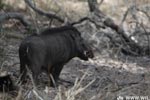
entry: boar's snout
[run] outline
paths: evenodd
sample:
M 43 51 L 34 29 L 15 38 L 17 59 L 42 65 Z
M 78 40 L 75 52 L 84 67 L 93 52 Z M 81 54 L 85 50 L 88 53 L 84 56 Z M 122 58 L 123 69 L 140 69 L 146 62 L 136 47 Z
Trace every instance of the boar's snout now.
M 94 58 L 94 55 L 92 50 L 89 50 L 85 51 L 84 55 L 88 57 L 86 58 Z

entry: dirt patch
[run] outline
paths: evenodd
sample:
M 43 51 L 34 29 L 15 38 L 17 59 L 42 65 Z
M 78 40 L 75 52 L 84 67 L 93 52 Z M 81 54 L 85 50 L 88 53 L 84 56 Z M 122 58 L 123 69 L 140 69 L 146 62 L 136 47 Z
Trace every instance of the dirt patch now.
M 59 88 L 55 89 L 55 88 L 48 87 L 48 84 L 46 83 L 48 80 L 47 76 L 43 73 L 39 78 L 40 87 L 38 89 L 40 95 L 44 98 L 50 98 L 55 99 L 58 95 L 58 93 L 62 93 L 61 96 L 67 99 L 66 94 L 67 93 L 72 93 L 68 91 L 71 90 L 75 85 L 76 80 L 79 79 L 79 80 L 86 74 L 84 78 L 81 82 L 78 88 L 81 88 L 85 86 L 93 80 L 94 80 L 92 84 L 83 91 L 78 94 L 75 96 L 75 100 L 114 100 L 119 96 L 132 96 L 130 95 L 139 96 L 150 96 L 150 81 L 149 77 L 150 77 L 149 61 L 150 59 L 145 57 L 137 57 L 139 58 L 131 57 L 121 56 L 117 58 L 111 57 L 104 55 L 96 54 L 96 57 L 92 60 L 86 62 L 82 61 L 77 58 L 75 58 L 68 63 L 64 68 L 60 76 L 61 80 L 62 79 L 66 81 L 60 83 Z M 7 43 L 7 58 L 5 61 L 5 65 L 1 66 L 3 70 L 7 71 L 10 73 L 14 83 L 16 83 L 19 77 L 19 64 L 18 51 L 18 47 L 21 41 L 20 40 L 10 39 Z M 26 98 L 26 100 L 28 100 L 32 98 L 37 98 L 33 90 L 33 87 L 31 81 L 30 81 L 22 87 L 23 91 L 22 96 Z M 18 90 L 10 93 L 10 97 L 14 97 L 15 99 L 18 94 Z

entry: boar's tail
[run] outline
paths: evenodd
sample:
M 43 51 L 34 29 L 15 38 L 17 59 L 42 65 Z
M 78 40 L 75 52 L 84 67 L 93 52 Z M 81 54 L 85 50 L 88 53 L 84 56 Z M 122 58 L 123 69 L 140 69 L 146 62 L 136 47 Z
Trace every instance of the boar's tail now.
M 29 47 L 28 43 L 24 43 L 26 44 L 21 44 L 20 49 L 19 47 L 19 52 L 20 62 L 24 62 L 22 63 L 29 65 L 30 62 L 29 57 L 30 54 L 29 53 L 30 45 Z

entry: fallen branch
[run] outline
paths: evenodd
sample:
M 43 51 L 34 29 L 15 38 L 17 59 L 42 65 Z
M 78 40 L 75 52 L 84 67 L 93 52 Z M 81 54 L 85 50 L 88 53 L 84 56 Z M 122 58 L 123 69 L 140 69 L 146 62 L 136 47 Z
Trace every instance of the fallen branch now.
M 28 29 L 32 29 L 31 23 L 22 15 L 24 14 L 13 12 L 8 12 L 6 13 L 0 13 L 0 24 L 2 24 L 5 20 L 12 19 L 16 19 L 20 21 L 26 28 L 26 29 L 30 30 Z
M 101 25 L 95 22 L 95 21 L 88 17 L 83 17 L 85 18 L 82 18 L 75 22 L 71 23 L 71 25 L 81 24 L 83 21 L 88 21 L 92 23 L 98 28 L 105 28 L 105 26 L 103 25 Z
M 126 48 L 128 49 L 124 49 L 122 48 L 123 51 L 127 53 L 129 52 L 130 55 L 134 55 L 137 56 L 136 54 L 140 55 L 144 55 L 148 53 L 149 51 L 149 47 L 145 46 L 146 47 L 142 46 L 141 46 L 133 40 L 128 36 L 127 35 L 123 28 L 115 23 L 112 19 L 107 17 L 99 8 L 97 0 L 88 0 L 89 8 L 91 13 L 95 16 L 97 16 L 97 17 L 105 26 L 110 28 L 116 32 L 120 37 L 122 41 L 121 41 L 125 47 Z M 126 17 L 128 12 L 129 11 L 127 11 L 124 17 L 125 17 L 122 21 L 124 21 Z M 130 10 L 129 8 L 128 10 Z
M 24 0 L 26 4 L 30 7 L 36 12 L 41 15 L 45 16 L 51 19 L 52 18 L 56 19 L 57 20 L 62 23 L 64 23 L 64 20 L 57 16 L 52 12 L 50 13 L 43 11 L 40 9 L 35 7 L 33 3 L 32 4 L 32 0 Z

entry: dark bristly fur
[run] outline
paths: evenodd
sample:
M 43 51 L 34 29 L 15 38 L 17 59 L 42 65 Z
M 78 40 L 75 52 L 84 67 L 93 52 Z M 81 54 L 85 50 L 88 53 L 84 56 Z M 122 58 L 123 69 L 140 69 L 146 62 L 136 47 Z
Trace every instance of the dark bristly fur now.
M 4 76 L 0 76 L 0 90 L 1 92 L 5 92 L 13 90 L 13 83 L 10 77 L 10 75 L 6 75 Z
M 62 26 L 64 27 L 56 28 L 51 28 L 47 29 L 44 31 L 39 35 L 32 35 L 24 39 L 21 44 L 19 48 L 20 66 L 20 72 L 22 75 L 21 80 L 23 81 L 25 77 L 27 71 L 26 66 L 31 70 L 33 77 L 34 81 L 38 80 L 37 79 L 37 77 L 44 69 L 47 73 L 49 77 L 49 74 L 52 74 L 53 78 L 56 83 L 58 79 L 61 71 L 64 65 L 70 60 L 75 57 L 78 57 L 83 60 L 88 60 L 88 58 L 93 58 L 93 53 L 89 47 L 85 42 L 81 36 L 81 33 L 75 28 L 71 26 Z

